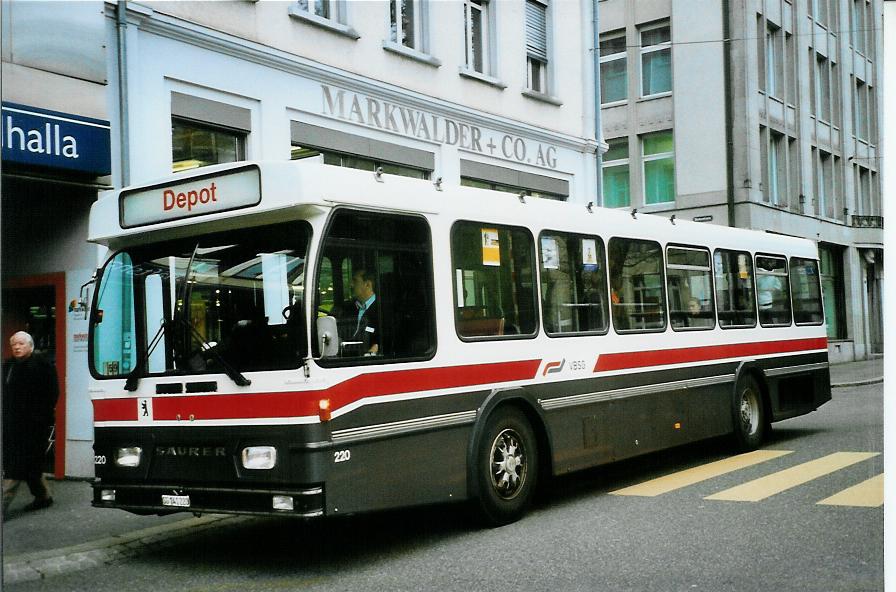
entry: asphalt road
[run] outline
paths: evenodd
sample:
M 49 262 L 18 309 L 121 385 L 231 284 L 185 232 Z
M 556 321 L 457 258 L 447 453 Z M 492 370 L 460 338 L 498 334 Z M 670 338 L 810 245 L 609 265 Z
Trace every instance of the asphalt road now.
M 762 462 L 651 497 L 611 494 L 617 490 L 729 457 L 724 441 L 710 441 L 556 479 L 525 520 L 499 529 L 479 529 L 462 505 L 414 509 L 309 523 L 269 519 L 254 519 L 209 530 L 118 564 L 7 587 L 16 591 L 128 591 L 383 590 L 477 590 L 748 591 L 850 591 L 883 589 L 883 507 L 820 505 L 821 501 L 883 472 L 883 454 L 861 456 L 836 454 L 846 452 L 883 453 L 882 384 L 834 390 L 835 400 L 811 415 L 777 424 L 765 450 L 791 451 Z M 831 470 L 828 460 L 847 458 L 853 463 L 755 502 L 705 498 L 766 476 L 807 477 L 811 467 Z

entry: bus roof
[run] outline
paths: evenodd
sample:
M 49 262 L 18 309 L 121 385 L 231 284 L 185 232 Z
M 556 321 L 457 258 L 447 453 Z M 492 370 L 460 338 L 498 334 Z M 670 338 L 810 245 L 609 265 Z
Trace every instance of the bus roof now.
M 805 239 L 677 219 L 670 216 L 645 214 L 530 197 L 521 197 L 510 193 L 395 176 L 304 161 L 279 161 L 275 162 L 245 162 L 205 167 L 155 181 L 103 193 L 91 210 L 88 240 L 116 249 L 148 242 L 321 215 L 337 205 L 348 205 L 386 211 L 412 213 L 441 218 L 449 222 L 460 219 L 528 227 L 536 233 L 543 229 L 598 235 L 607 241 L 614 236 L 649 239 L 668 244 L 688 244 L 817 258 L 817 244 Z

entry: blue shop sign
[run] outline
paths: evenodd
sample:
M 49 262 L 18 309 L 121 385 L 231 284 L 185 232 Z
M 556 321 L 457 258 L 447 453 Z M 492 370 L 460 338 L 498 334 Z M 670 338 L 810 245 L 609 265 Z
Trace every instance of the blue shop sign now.
M 110 123 L 106 121 L 10 103 L 2 102 L 2 161 L 48 167 L 101 175 L 111 173 L 110 138 Z

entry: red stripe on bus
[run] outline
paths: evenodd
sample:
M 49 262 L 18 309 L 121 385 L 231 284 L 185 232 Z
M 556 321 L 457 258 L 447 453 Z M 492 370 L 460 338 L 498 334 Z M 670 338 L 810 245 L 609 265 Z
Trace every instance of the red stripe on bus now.
M 533 360 L 363 374 L 324 390 L 295 392 L 261 393 L 160 397 L 153 397 L 153 419 L 161 420 L 188 420 L 192 415 L 195 420 L 223 419 L 247 419 L 316 416 L 320 399 L 330 399 L 330 409 L 335 410 L 365 398 L 534 379 L 542 361 Z M 137 404 L 135 399 L 107 399 L 94 401 L 94 421 L 136 421 Z
M 133 421 L 137 420 L 137 409 L 138 403 L 136 398 L 122 398 L 120 399 L 101 399 L 93 401 L 94 413 L 95 421 L 104 421 L 96 418 L 105 417 L 111 417 L 119 421 Z
M 791 353 L 823 349 L 827 348 L 827 338 L 814 338 L 778 341 L 771 341 L 713 346 L 604 354 L 599 356 L 594 368 L 594 372 L 618 370 L 723 359 L 783 353 Z

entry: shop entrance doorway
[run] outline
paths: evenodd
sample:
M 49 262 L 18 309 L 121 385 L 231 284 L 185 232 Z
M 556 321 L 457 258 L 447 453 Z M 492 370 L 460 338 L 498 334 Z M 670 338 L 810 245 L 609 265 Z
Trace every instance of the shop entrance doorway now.
M 9 337 L 17 331 L 25 331 L 33 336 L 36 351 L 51 361 L 56 369 L 60 392 L 56 413 L 56 425 L 48 448 L 45 471 L 61 479 L 65 474 L 65 414 L 66 333 L 65 284 L 64 273 L 22 277 L 4 281 L 2 293 L 2 345 L 3 359 L 10 358 Z

